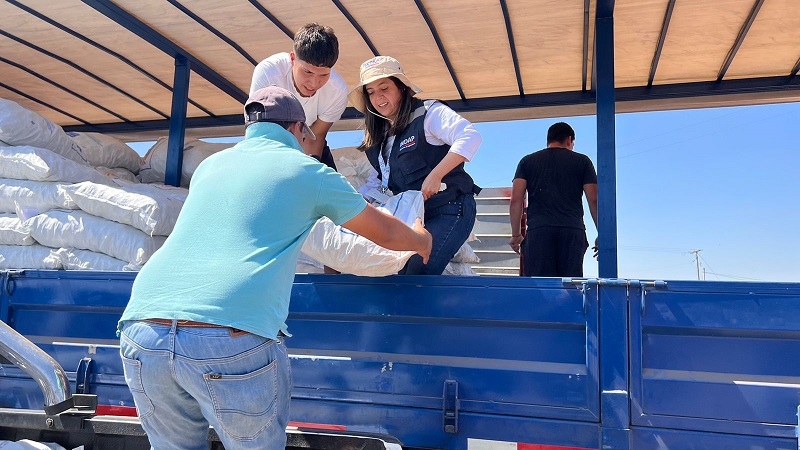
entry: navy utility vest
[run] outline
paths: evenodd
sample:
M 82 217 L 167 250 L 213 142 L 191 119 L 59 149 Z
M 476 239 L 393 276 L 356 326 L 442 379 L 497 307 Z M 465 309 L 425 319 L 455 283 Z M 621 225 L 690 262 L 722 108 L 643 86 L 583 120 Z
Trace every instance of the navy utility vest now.
M 449 145 L 432 145 L 426 141 L 424 127 L 424 120 L 428 109 L 434 104 L 435 100 L 424 100 L 415 99 L 413 104 L 414 110 L 411 121 L 401 133 L 395 136 L 389 159 L 390 173 L 387 187 L 395 194 L 409 190 L 420 190 L 424 179 L 445 156 L 450 149 Z M 462 194 L 478 194 L 481 188 L 474 184 L 473 178 L 464 171 L 464 163 L 461 163 L 442 178 L 442 182 L 446 184 L 446 189 L 430 197 L 425 203 L 426 209 L 432 209 L 443 205 L 457 198 Z M 365 152 L 368 159 L 377 172 L 380 180 L 382 176 L 378 159 L 381 151 L 381 143 L 368 148 Z

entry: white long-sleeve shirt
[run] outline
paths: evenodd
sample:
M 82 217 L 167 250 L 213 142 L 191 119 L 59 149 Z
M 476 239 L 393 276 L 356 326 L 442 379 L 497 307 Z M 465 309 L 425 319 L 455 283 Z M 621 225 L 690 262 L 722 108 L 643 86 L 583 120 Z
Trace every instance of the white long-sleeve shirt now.
M 424 120 L 424 128 L 426 140 L 431 145 L 451 145 L 449 152 L 455 153 L 464 157 L 467 161 L 471 161 L 481 144 L 482 138 L 478 132 L 471 123 L 447 106 L 439 102 L 435 102 L 428 110 Z M 363 195 L 374 189 L 380 188 L 382 182 L 378 177 L 378 172 L 373 167 L 366 183 L 357 191 Z M 391 151 L 395 136 L 390 136 L 387 140 L 386 145 Z

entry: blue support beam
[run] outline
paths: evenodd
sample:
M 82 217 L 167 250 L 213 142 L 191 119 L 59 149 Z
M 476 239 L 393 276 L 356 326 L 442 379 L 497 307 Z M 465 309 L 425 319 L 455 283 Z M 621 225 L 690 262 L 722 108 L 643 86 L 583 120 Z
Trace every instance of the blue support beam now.
M 178 57 L 175 61 L 175 67 L 172 102 L 166 163 L 165 184 L 179 187 L 181 183 L 181 173 L 183 154 L 189 84 L 190 78 L 191 64 L 186 58 Z
M 616 202 L 615 110 L 616 104 L 614 70 L 614 37 L 613 0 L 599 2 L 595 24 L 595 81 L 597 101 L 597 131 L 598 211 L 598 239 L 599 243 L 598 272 L 600 278 L 617 278 L 618 270 Z

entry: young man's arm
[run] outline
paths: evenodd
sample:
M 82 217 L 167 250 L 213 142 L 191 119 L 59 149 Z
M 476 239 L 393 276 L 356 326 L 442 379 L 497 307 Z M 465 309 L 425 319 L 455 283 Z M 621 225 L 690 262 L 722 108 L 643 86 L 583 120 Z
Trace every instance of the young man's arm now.
M 523 239 L 522 235 L 521 226 L 527 183 L 524 178 L 515 178 L 513 181 L 511 196 L 509 207 L 509 212 L 512 232 L 512 236 L 509 241 L 509 244 L 516 253 L 520 253 L 520 245 Z
M 424 227 L 420 219 L 417 220 L 413 227 L 409 227 L 395 217 L 385 214 L 368 204 L 364 210 L 353 218 L 341 225 L 347 229 L 356 233 L 389 250 L 406 251 L 414 251 L 422 257 L 423 263 L 427 263 L 432 247 L 432 238 L 430 234 Z
M 316 135 L 316 140 L 310 139 L 306 139 L 301 143 L 304 152 L 308 155 L 312 155 L 321 158 L 327 134 L 334 123 L 324 121 L 317 119 L 314 123 L 309 125 L 310 129 Z

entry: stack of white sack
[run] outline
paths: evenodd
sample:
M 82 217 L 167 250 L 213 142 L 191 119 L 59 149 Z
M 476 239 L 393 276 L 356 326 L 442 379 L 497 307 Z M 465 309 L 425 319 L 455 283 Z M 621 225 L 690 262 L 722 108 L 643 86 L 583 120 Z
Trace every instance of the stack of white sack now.
M 184 143 L 181 178 L 181 187 L 189 187 L 191 178 L 200 163 L 212 154 L 234 146 L 234 144 L 226 143 L 227 144 L 209 143 L 199 140 L 189 140 Z M 148 150 L 142 159 L 138 179 L 143 183 L 163 183 L 165 178 L 168 141 L 168 137 L 162 137 Z
M 354 147 L 344 147 L 331 150 L 338 170 L 356 190 L 366 183 L 372 170 L 371 165 L 363 152 Z M 472 233 L 469 238 L 459 249 L 444 270 L 444 275 L 454 275 L 475 276 L 479 275 L 472 268 L 471 264 L 480 262 L 479 258 L 468 243 L 477 240 Z M 301 253 L 298 263 L 298 273 L 321 273 L 323 264 L 306 254 Z
M 48 150 L 26 146 L 22 147 L 0 147 L 0 213 L 15 214 L 16 223 L 9 216 L 0 230 L 0 269 L 138 270 L 163 243 L 173 226 L 188 191 L 184 189 L 152 185 L 141 185 L 106 177 L 93 169 L 76 163 Z M 20 240 L 20 233 L 28 233 L 28 238 Z
M 143 159 L 133 149 L 123 142 L 113 137 L 99 133 L 83 132 L 68 132 L 67 135 L 71 137 L 73 141 L 79 145 L 88 163 L 106 176 L 132 182 L 138 182 L 137 176 Z
M 30 146 L 47 149 L 82 165 L 90 165 L 83 153 L 83 149 L 65 133 L 61 127 L 36 113 L 25 108 L 13 101 L 0 98 L 0 140 L 9 146 Z
M 58 125 L 10 100 L 0 98 L 0 146 L 28 146 L 47 149 L 81 165 L 94 167 L 103 174 L 112 178 L 120 178 L 130 181 L 134 181 L 141 165 L 141 158 L 134 150 L 118 139 L 97 133 L 66 132 Z

